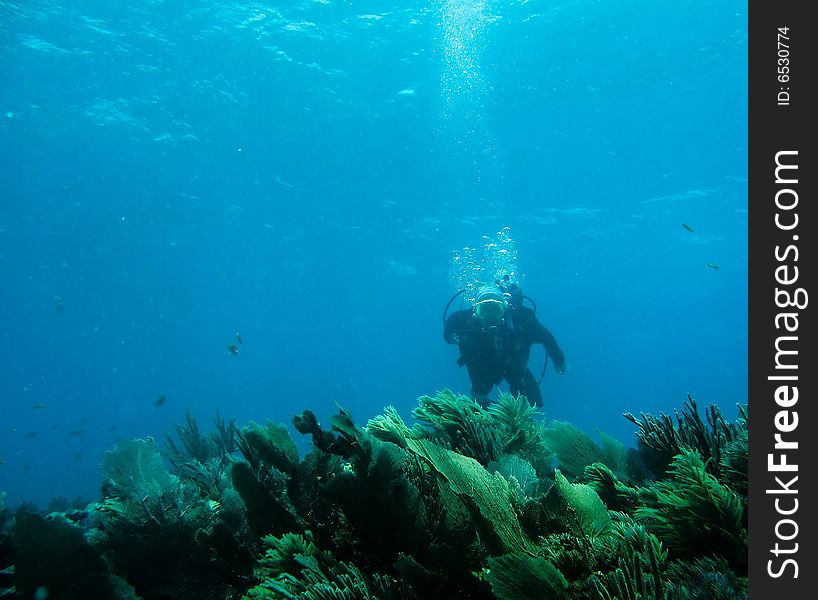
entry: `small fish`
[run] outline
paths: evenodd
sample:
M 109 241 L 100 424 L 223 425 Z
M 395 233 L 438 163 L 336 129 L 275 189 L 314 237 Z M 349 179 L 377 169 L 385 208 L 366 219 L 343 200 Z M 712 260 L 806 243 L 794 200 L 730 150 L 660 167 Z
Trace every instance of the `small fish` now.
M 0 458 L 0 465 L 1 465 L 5 464 L 5 460 L 2 458 Z
M 229 352 L 233 355 L 238 355 L 239 349 L 237 348 L 239 347 L 234 344 L 230 344 L 227 348 Z
M 240 332 L 236 332 L 236 338 L 239 343 L 239 344 L 243 344 L 242 338 L 241 337 L 239 333 Z
M 62 298 L 59 296 L 54 296 L 52 300 L 53 300 L 53 305 L 56 311 L 60 313 L 64 313 L 64 304 Z
M 718 265 L 714 263 L 706 263 L 706 265 L 705 266 L 713 269 L 717 271 L 720 271 L 720 269 Z
M 83 417 L 80 422 L 82 424 L 86 424 L 90 421 L 90 417 L 86 417 L 88 416 L 84 417 Z
M 692 233 L 695 233 L 694 229 L 692 227 L 685 223 L 682 223 L 682 227 L 686 230 Z
M 114 431 L 119 427 L 116 424 L 109 426 L 109 431 Z
M 45 408 L 45 405 L 43 404 L 35 404 L 31 406 L 32 410 L 37 410 Z
M 30 431 L 25 434 L 25 439 L 32 439 L 36 437 L 37 437 L 38 433 L 37 431 Z
M 80 436 L 84 434 L 84 430 L 80 429 L 73 429 L 68 432 L 68 435 L 73 436 Z
M 153 403 L 155 407 L 160 407 L 164 405 L 166 403 L 167 399 L 165 395 L 160 395 Z
M 59 426 L 58 424 L 54 424 L 50 426 L 50 430 L 56 430 Z
M 85 458 L 85 454 L 81 452 L 78 452 L 74 454 L 73 457 L 75 460 L 81 460 Z

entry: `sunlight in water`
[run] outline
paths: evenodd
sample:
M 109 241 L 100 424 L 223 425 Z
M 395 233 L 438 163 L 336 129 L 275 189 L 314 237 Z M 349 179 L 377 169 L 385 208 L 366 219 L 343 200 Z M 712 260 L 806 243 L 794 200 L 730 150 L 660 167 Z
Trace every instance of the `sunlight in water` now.
M 494 138 L 485 121 L 484 109 L 491 87 L 486 82 L 481 70 L 481 62 L 489 37 L 487 27 L 499 18 L 489 12 L 493 0 L 440 0 L 440 27 L 441 79 L 441 126 L 438 132 L 443 145 L 447 146 L 457 154 L 467 158 L 470 172 L 468 186 L 473 191 L 479 189 L 488 164 L 494 163 L 496 156 L 496 146 Z
M 484 43 L 480 34 L 489 20 L 486 8 L 487 0 L 442 0 L 441 11 L 441 20 L 444 67 L 442 75 L 442 88 L 447 108 L 451 108 L 464 99 L 476 100 L 482 93 L 484 84 L 480 72 L 480 57 Z
M 449 105 L 457 98 L 479 93 L 483 83 L 480 74 L 480 54 L 482 47 L 481 32 L 486 22 L 486 0 L 443 0 L 441 14 L 443 54 L 445 65 L 442 76 L 443 90 Z

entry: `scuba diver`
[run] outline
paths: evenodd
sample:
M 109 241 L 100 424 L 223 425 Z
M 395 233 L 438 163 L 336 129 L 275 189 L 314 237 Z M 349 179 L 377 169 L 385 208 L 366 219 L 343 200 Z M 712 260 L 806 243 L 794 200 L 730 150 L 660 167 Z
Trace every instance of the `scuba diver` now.
M 515 395 L 524 394 L 536 407 L 542 407 L 543 401 L 539 385 L 545 373 L 549 357 L 553 362 L 555 370 L 560 376 L 565 370 L 565 357 L 552 333 L 540 323 L 535 314 L 536 306 L 532 300 L 523 294 L 522 289 L 506 275 L 492 286 L 482 287 L 477 293 L 472 308 L 455 311 L 447 318 L 446 314 L 452 301 L 467 290 L 460 290 L 448 303 L 443 313 L 444 327 L 444 340 L 451 344 L 457 344 L 460 352 L 458 366 L 466 365 L 472 388 L 472 396 L 480 405 L 487 406 L 489 391 L 504 380 L 509 384 L 510 392 Z M 532 344 L 542 344 L 546 352 L 545 366 L 538 382 L 527 365 Z M 535 308 L 523 306 L 523 299 L 528 299 Z

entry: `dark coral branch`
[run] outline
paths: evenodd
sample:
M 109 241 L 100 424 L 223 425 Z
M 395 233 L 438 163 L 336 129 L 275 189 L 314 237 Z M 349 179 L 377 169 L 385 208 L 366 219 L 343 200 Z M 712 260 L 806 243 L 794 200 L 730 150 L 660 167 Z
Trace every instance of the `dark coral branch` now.
M 723 451 L 726 446 L 738 438 L 741 431 L 747 431 L 747 413 L 745 407 L 739 406 L 740 418 L 734 422 L 727 422 L 716 404 L 709 405 L 705 411 L 707 426 L 702 420 L 695 400 L 689 395 L 681 411 L 675 410 L 676 424 L 670 416 L 660 413 L 659 418 L 640 412 L 641 419 L 637 419 L 631 412 L 622 415 L 638 427 L 637 438 L 646 446 L 670 458 L 679 454 L 684 450 L 695 450 L 707 460 L 707 471 L 718 476 Z

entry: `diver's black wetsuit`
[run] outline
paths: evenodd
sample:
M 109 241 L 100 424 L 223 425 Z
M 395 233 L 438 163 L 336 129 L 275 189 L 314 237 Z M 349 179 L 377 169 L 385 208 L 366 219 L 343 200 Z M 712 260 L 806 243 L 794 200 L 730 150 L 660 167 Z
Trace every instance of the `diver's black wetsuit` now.
M 507 380 L 512 394 L 523 394 L 538 407 L 544 402 L 536 379 L 527 366 L 532 344 L 542 344 L 558 372 L 564 371 L 565 358 L 552 333 L 538 321 L 533 310 L 522 305 L 506 311 L 500 326 L 485 328 L 469 309 L 456 311 L 447 318 L 444 325 L 444 341 L 458 345 L 460 351 L 459 366 L 466 365 L 472 385 L 472 392 L 476 395 L 485 397 L 495 385 L 499 385 L 503 379 Z

